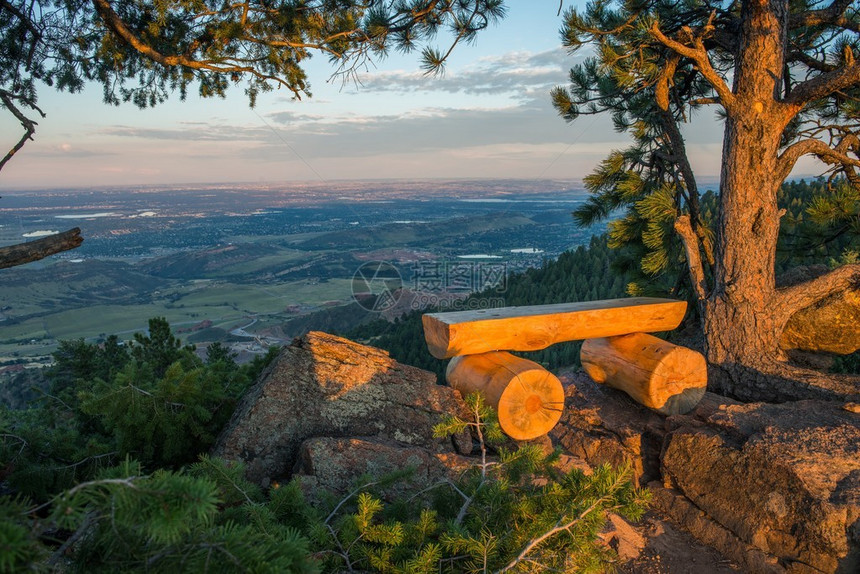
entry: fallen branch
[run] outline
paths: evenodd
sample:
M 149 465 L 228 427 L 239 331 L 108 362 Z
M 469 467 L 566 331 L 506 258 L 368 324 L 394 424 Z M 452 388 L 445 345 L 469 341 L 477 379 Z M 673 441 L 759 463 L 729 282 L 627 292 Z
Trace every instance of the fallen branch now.
M 54 254 L 73 249 L 81 245 L 84 238 L 80 236 L 81 230 L 78 227 L 33 241 L 0 248 L 0 269 L 16 266 L 39 260 Z
M 699 250 L 699 239 L 692 227 L 691 220 L 689 215 L 682 215 L 675 220 L 674 224 L 674 228 L 680 237 L 685 250 L 690 281 L 698 303 L 701 309 L 709 294 L 708 286 Z

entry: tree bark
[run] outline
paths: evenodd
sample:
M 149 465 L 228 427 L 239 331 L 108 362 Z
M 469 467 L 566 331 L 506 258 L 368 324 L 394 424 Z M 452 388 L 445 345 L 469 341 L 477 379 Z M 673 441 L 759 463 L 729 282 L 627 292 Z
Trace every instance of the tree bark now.
M 80 236 L 81 230 L 77 227 L 61 233 L 52 235 L 33 241 L 0 248 L 0 269 L 12 267 L 39 260 L 54 254 L 73 249 L 81 245 L 84 239 Z
M 776 100 L 784 67 L 783 54 L 788 12 L 783 0 L 756 0 L 743 3 L 741 45 L 735 74 L 733 91 L 741 105 L 736 106 L 728 113 L 724 135 L 714 287 L 705 306 L 704 326 L 708 361 L 720 372 L 717 378 L 723 392 L 739 396 L 745 395 L 746 374 L 738 378 L 736 367 L 740 365 L 759 365 L 784 358 L 778 348 L 779 328 L 772 319 L 768 306 L 775 291 L 774 264 L 780 217 L 777 205 L 777 194 L 781 181 L 776 174 L 780 140 L 784 127 Z

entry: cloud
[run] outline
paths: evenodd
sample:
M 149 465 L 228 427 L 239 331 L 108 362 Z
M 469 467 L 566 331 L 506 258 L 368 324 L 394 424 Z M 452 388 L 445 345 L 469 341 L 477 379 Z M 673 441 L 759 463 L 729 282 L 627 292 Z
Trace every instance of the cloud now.
M 26 148 L 26 154 L 31 156 L 45 158 L 85 158 L 109 155 L 113 155 L 113 152 L 80 148 L 73 144 L 65 142 L 59 144 L 47 146 L 35 146 L 31 145 Z
M 299 105 L 279 101 L 240 115 L 228 107 L 216 114 L 185 115 L 180 122 L 134 125 L 130 119 L 100 128 L 79 144 L 120 155 L 91 166 L 93 162 L 75 161 L 74 154 L 106 155 L 77 149 L 77 140 L 63 141 L 41 154 L 55 154 L 54 164 L 82 180 L 97 171 L 117 181 L 192 181 L 258 179 L 330 179 L 409 177 L 577 178 L 587 174 L 610 150 L 628 146 L 628 135 L 615 133 L 609 115 L 583 117 L 567 125 L 552 108 L 548 89 L 564 82 L 575 59 L 559 48 L 542 52 L 510 52 L 504 55 L 484 57 L 441 78 L 426 77 L 419 72 L 377 71 L 363 75 L 359 94 L 345 93 L 329 102 L 313 101 Z M 718 172 L 719 149 L 713 130 L 685 132 L 693 165 L 703 173 Z
M 560 120 L 549 102 L 549 88 L 565 78 L 573 59 L 560 48 L 541 52 L 515 52 L 482 58 L 441 78 L 428 77 L 418 72 L 380 71 L 362 75 L 362 93 L 383 102 L 386 93 L 401 92 L 409 94 L 409 103 L 395 112 L 360 102 L 352 107 L 304 107 L 297 109 L 294 104 L 267 113 L 255 110 L 255 116 L 242 124 L 221 119 L 199 122 L 183 121 L 174 127 L 118 125 L 104 128 L 98 134 L 129 139 L 198 144 L 185 152 L 199 159 L 215 157 L 228 147 L 232 155 L 258 164 L 298 156 L 305 158 L 358 158 L 401 153 L 425 153 L 430 157 L 443 151 L 463 148 L 490 149 L 494 146 L 565 146 L 575 142 L 591 142 L 615 138 L 608 118 L 598 119 L 596 129 L 585 129 L 591 120 L 584 119 L 571 126 Z M 456 95 L 439 99 L 432 96 L 441 93 Z M 473 97 L 456 97 L 459 93 Z M 487 98 L 489 94 L 503 96 Z
M 219 142 L 227 140 L 239 140 L 254 141 L 265 137 L 266 128 L 264 126 L 240 127 L 220 122 L 180 122 L 176 128 L 163 128 L 120 125 L 103 128 L 98 133 L 102 135 L 133 139 L 199 141 L 210 141 Z
M 300 173 L 321 179 L 457 177 L 576 178 L 588 174 L 611 149 L 625 146 L 621 137 L 612 130 L 610 117 L 591 117 L 570 125 L 561 120 L 548 103 L 542 108 L 527 106 L 510 106 L 499 108 L 433 108 L 387 116 L 345 118 L 329 117 L 315 126 L 321 130 L 314 134 L 314 124 L 273 126 L 279 136 L 237 151 L 237 158 L 261 171 L 278 164 L 291 178 Z M 337 136 L 321 129 L 324 125 Z
M 324 121 L 330 116 L 319 114 L 304 114 L 289 110 L 283 110 L 265 115 L 267 118 L 272 121 L 279 124 L 295 124 L 317 122 Z
M 460 70 L 448 72 L 442 77 L 428 76 L 420 72 L 398 70 L 373 72 L 359 75 L 362 91 L 409 93 L 417 90 L 477 95 L 496 94 L 506 94 L 520 100 L 531 100 L 539 93 L 545 93 L 549 88 L 565 81 L 571 66 L 575 61 L 563 48 L 540 52 L 510 52 L 502 55 L 485 57 Z

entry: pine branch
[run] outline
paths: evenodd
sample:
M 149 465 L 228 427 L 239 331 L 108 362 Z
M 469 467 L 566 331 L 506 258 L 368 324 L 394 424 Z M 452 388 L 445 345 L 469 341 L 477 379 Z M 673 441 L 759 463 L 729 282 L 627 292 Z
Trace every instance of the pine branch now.
M 91 511 L 86 514 L 84 519 L 80 525 L 71 536 L 62 543 L 51 555 L 46 561 L 48 565 L 52 566 L 58 563 L 63 557 L 68 549 L 81 539 L 85 535 L 87 534 L 90 528 L 95 522 L 96 513 Z
M 94 486 L 111 485 L 119 485 L 134 489 L 138 488 L 135 481 L 142 477 L 132 476 L 121 478 L 95 480 L 81 483 L 70 489 L 64 492 L 61 496 L 66 497 L 70 497 L 80 491 Z
M 79 461 L 65 465 L 66 466 L 55 467 L 54 470 L 59 470 L 64 469 L 75 468 L 84 464 L 90 461 L 94 461 L 109 457 L 115 456 L 120 453 L 117 451 L 112 451 L 102 454 L 89 456 Z
M 137 485 L 133 482 L 143 477 L 133 476 L 113 479 L 102 479 L 89 481 L 78 484 L 72 488 L 61 493 L 44 503 L 27 510 L 25 514 L 34 514 L 48 507 L 62 498 L 68 499 L 78 492 L 93 486 L 112 485 L 122 485 L 133 489 L 137 489 Z
M 676 120 L 666 110 L 660 114 L 661 123 L 670 143 L 672 149 L 674 162 L 678 165 L 683 183 L 682 193 L 686 189 L 687 204 L 689 211 L 689 224 L 695 236 L 701 239 L 706 255 L 706 261 L 712 266 L 713 258 L 708 242 L 704 240 L 704 223 L 702 219 L 697 181 L 688 156 L 684 139 Z
M 26 69 L 30 68 L 38 45 L 42 41 L 43 37 L 42 30 L 37 26 L 32 17 L 25 14 L 6 0 L 0 0 L 0 9 L 4 9 L 10 12 L 31 32 L 32 36 L 28 39 L 29 47 L 27 56 L 25 61 Z M 30 102 L 27 102 L 44 117 L 44 114 Z M 4 162 L 12 155 L 8 155 L 6 159 L 0 163 L 0 170 Z
M 464 500 L 468 500 L 470 497 L 463 492 L 454 482 L 449 479 L 446 479 L 446 483 L 450 485 Z
M 0 8 L 4 9 L 10 12 L 26 27 L 30 30 L 32 34 L 38 38 L 41 38 L 41 32 L 35 25 L 32 19 L 16 8 L 6 0 L 0 0 Z
M 0 438 L 9 438 L 17 440 L 21 445 L 18 452 L 10 459 L 6 461 L 6 464 L 10 464 L 14 462 L 17 457 L 21 455 L 21 454 L 29 445 L 28 441 L 20 436 L 8 433 L 0 433 Z
M 324 524 L 329 524 L 331 520 L 335 517 L 340 508 L 355 496 L 370 487 L 379 483 L 381 481 L 371 481 L 359 486 L 342 498 L 324 521 Z
M 813 304 L 833 294 L 852 288 L 860 288 L 860 264 L 849 264 L 837 268 L 824 275 L 802 283 L 781 289 L 777 289 L 770 306 L 776 316 L 786 320 L 796 312 Z
M 352 565 L 348 550 L 344 548 L 335 530 L 329 523 L 325 523 L 325 525 L 332 537 L 332 539 L 340 551 L 325 551 L 341 557 L 346 565 L 348 572 L 353 572 L 355 571 Z
M 701 35 L 692 37 L 691 40 L 692 46 L 688 46 L 678 41 L 669 38 L 660 30 L 658 22 L 654 22 L 649 31 L 656 40 L 681 56 L 691 59 L 697 66 L 702 75 L 714 89 L 717 93 L 724 108 L 731 113 L 735 106 L 735 96 L 725 81 L 716 71 L 711 63 Z M 713 12 L 705 28 L 706 33 L 712 28 Z
M 855 151 L 860 149 L 860 140 L 855 134 L 846 134 L 836 146 L 832 147 L 820 139 L 812 138 L 801 140 L 791 145 L 779 155 L 777 166 L 779 177 L 783 179 L 788 176 L 798 160 L 805 155 L 814 155 L 826 163 L 834 163 L 852 167 L 860 167 L 860 159 L 853 158 L 847 154 L 849 150 Z
M 6 90 L 0 89 L 0 100 L 7 109 L 18 119 L 25 131 L 17 143 L 11 149 L 0 161 L 0 171 L 8 162 L 25 145 L 28 140 L 32 140 L 32 137 L 36 130 L 37 123 L 24 115 L 13 103 L 13 99 L 22 99 L 28 106 L 36 111 L 43 117 L 46 115 L 36 106 L 34 102 L 21 98 L 17 98 Z
M 790 52 L 787 59 L 790 61 L 797 61 L 803 64 L 809 68 L 821 72 L 830 72 L 836 69 L 834 65 L 826 62 L 824 59 L 820 60 L 802 51 Z
M 457 515 L 455 519 L 455 524 L 459 525 L 463 522 L 469 509 L 474 501 L 477 494 L 484 485 L 486 481 L 482 477 L 482 479 L 476 488 L 474 493 L 466 498 Z M 464 494 L 458 489 L 457 489 L 460 494 Z
M 263 81 L 272 81 L 290 90 L 297 99 L 301 99 L 301 91 L 284 78 L 262 73 L 252 66 L 241 65 L 242 60 L 234 58 L 226 61 L 235 62 L 226 64 L 223 59 L 213 60 L 199 60 L 183 55 L 167 55 L 160 52 L 153 46 L 143 40 L 132 32 L 123 20 L 113 9 L 108 0 L 92 0 L 93 5 L 101 18 L 105 26 L 135 50 L 150 60 L 167 67 L 174 67 L 178 66 L 194 70 L 204 70 L 220 74 L 237 73 L 248 73 Z
M 670 85 L 673 81 L 675 72 L 681 56 L 675 53 L 669 59 L 661 71 L 655 85 L 655 96 L 658 107 L 665 112 L 669 109 L 669 93 Z
M 708 105 L 721 104 L 721 100 L 716 97 L 703 97 L 701 98 L 697 98 L 690 100 L 690 103 L 694 105 Z
M 692 228 L 689 215 L 684 215 L 677 218 L 674 224 L 674 228 L 680 237 L 684 246 L 687 260 L 690 279 L 698 302 L 702 305 L 707 298 L 709 292 L 699 250 L 699 240 Z
M 831 71 L 820 74 L 797 85 L 783 102 L 790 111 L 790 117 L 794 117 L 808 104 L 816 100 L 826 97 L 844 89 L 857 85 L 860 81 L 860 62 L 856 61 Z
M 202 455 L 199 464 L 204 465 L 210 472 L 214 470 L 218 476 L 227 481 L 232 486 L 235 491 L 239 492 L 249 505 L 254 505 L 255 501 L 250 496 L 246 490 L 244 489 L 226 472 L 224 467 L 220 464 L 215 464 L 209 456 Z
M 852 0 L 834 0 L 828 7 L 817 10 L 811 10 L 796 14 L 792 14 L 789 19 L 789 29 L 795 29 L 826 25 L 831 25 L 855 32 L 860 32 L 860 27 L 858 27 L 858 23 L 845 17 L 845 11 L 852 5 Z

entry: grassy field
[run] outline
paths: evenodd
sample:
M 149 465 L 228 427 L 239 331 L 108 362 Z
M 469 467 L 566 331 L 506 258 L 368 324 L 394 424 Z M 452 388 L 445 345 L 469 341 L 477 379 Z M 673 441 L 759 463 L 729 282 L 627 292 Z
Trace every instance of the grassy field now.
M 224 282 L 214 282 L 204 287 L 194 289 L 178 299 L 174 304 L 184 308 L 199 309 L 204 312 L 207 308 L 231 308 L 246 314 L 270 314 L 283 312 L 287 306 L 295 304 L 316 305 L 332 300 L 347 300 L 350 296 L 351 281 L 344 279 L 334 279 L 326 281 L 309 280 L 285 283 L 249 285 Z
M 285 264 L 310 258 L 307 253 L 300 251 L 283 249 L 277 253 L 238 263 L 230 266 L 225 275 L 245 275 L 272 268 L 285 265 Z
M 186 327 L 208 319 L 213 322 L 213 326 L 228 330 L 246 325 L 250 317 L 259 315 L 267 319 L 257 324 L 260 328 L 280 323 L 294 316 L 287 311 L 288 306 L 318 307 L 329 301 L 348 301 L 351 296 L 351 281 L 346 279 L 334 279 L 326 281 L 310 280 L 252 285 L 231 283 L 224 281 L 189 281 L 158 292 L 147 302 L 118 305 L 100 304 L 77 308 L 46 309 L 42 297 L 67 297 L 68 293 L 56 289 L 33 294 L 30 298 L 33 303 L 27 309 L 37 310 L 42 314 L 18 322 L 6 321 L 0 323 L 0 355 L 37 356 L 52 352 L 57 340 L 83 337 L 89 340 L 95 340 L 108 334 L 116 334 L 123 338 L 130 338 L 134 332 L 145 331 L 149 317 L 164 316 L 175 328 Z

